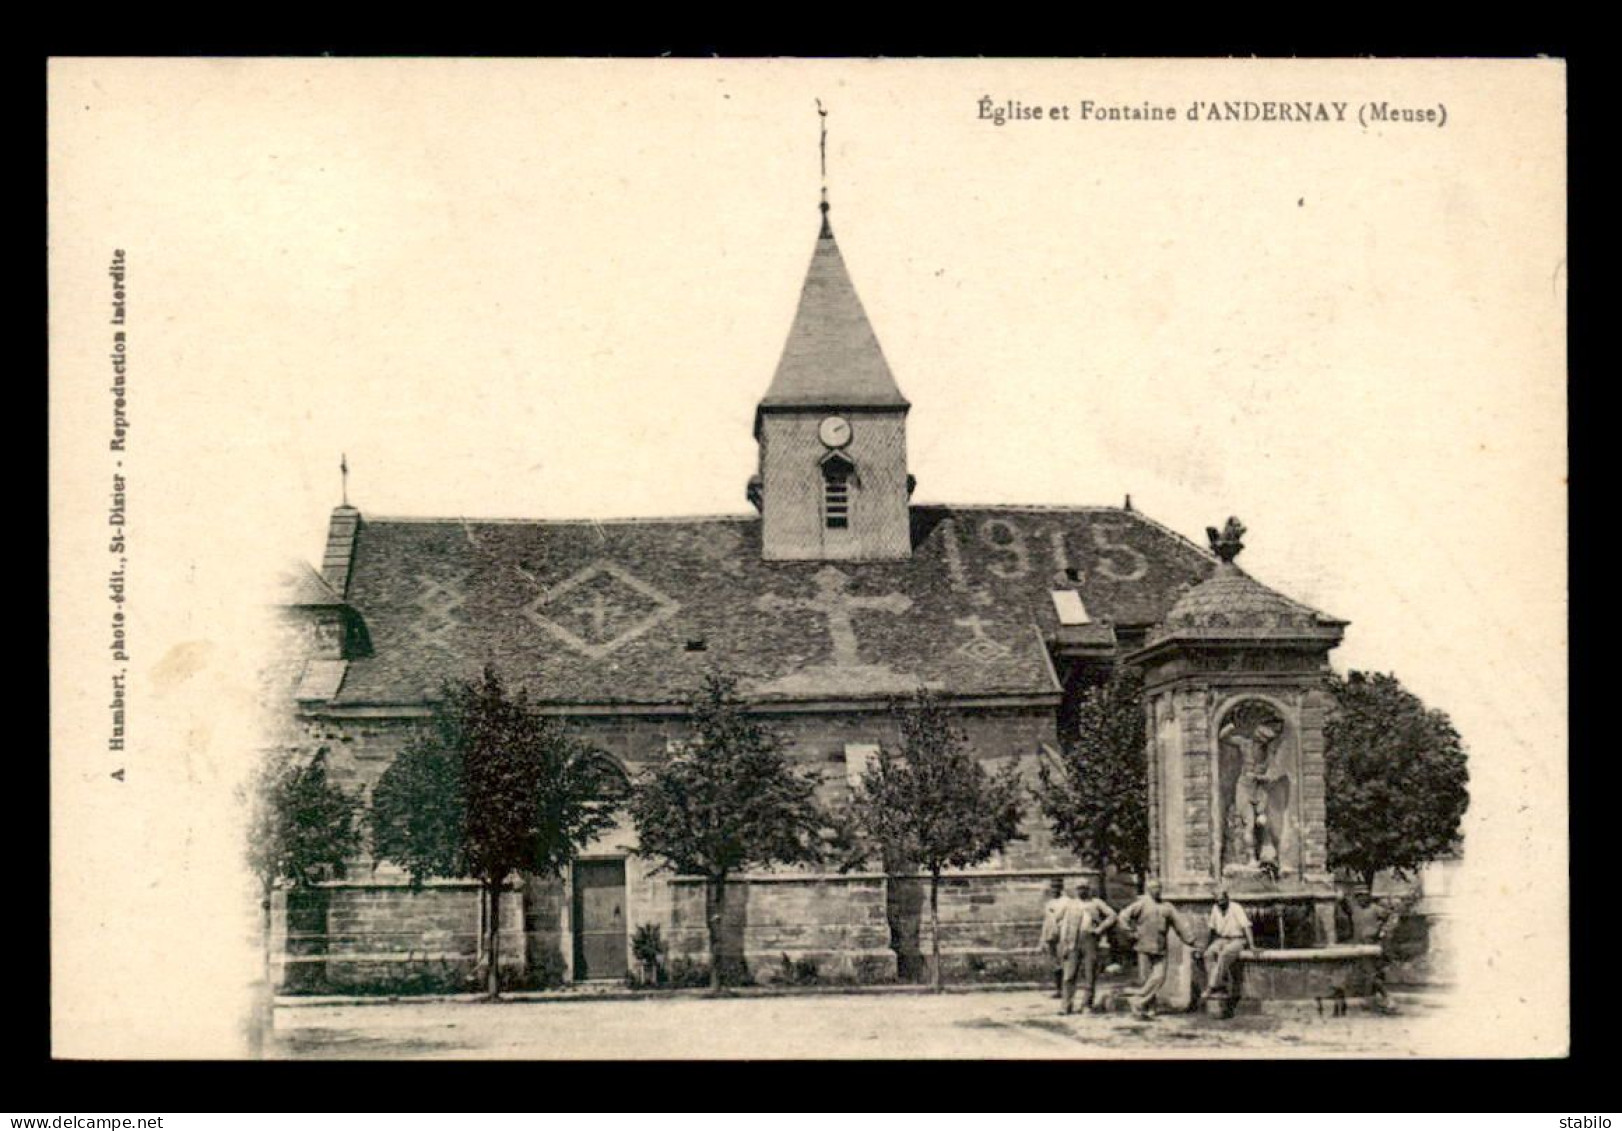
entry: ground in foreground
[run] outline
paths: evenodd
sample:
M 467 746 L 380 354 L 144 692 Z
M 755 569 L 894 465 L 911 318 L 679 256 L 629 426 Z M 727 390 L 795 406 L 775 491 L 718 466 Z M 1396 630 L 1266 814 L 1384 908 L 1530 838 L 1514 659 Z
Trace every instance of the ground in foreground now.
M 1339 1019 L 1307 1002 L 1222 1021 L 1202 1015 L 1165 1014 L 1149 1021 L 1126 1014 L 1061 1016 L 1052 997 L 1037 993 L 831 994 L 713 999 L 687 996 L 638 1000 L 580 1000 L 483 1003 L 444 1001 L 278 1007 L 270 1057 L 285 1059 L 646 1059 L 921 1058 L 1030 1059 L 1099 1057 L 1320 1056 L 1388 1057 L 1431 1053 L 1440 1005 L 1412 999 L 1394 1016 L 1356 1010 Z

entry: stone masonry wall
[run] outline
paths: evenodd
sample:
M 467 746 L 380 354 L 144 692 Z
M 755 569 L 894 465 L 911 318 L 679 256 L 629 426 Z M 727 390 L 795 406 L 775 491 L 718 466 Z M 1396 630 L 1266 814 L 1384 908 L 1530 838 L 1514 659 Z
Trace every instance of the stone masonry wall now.
M 1323 689 L 1306 690 L 1301 699 L 1300 712 L 1300 752 L 1302 839 L 1303 843 L 1302 868 L 1306 876 L 1328 878 L 1324 731 L 1326 720 L 1333 706 L 1332 697 Z
M 399 869 L 358 858 L 343 881 L 320 889 L 326 896 L 290 913 L 284 897 L 277 902 L 284 988 L 308 990 L 366 986 L 425 971 L 472 973 L 479 961 L 480 900 L 472 884 L 441 883 L 413 893 Z M 815 961 L 823 972 L 870 980 L 908 969 L 931 950 L 926 881 L 891 880 L 870 871 L 835 875 L 799 869 L 740 877 L 728 886 L 725 952 L 742 956 L 759 975 L 780 968 L 782 956 Z M 948 969 L 1016 962 L 1033 963 L 1046 885 L 1053 876 L 1079 876 L 1084 870 L 1070 853 L 1056 846 L 1033 800 L 1028 807 L 1024 839 L 987 865 L 943 879 L 940 897 L 943 955 Z M 669 956 L 708 961 L 705 884 L 656 871 L 656 862 L 634 856 L 634 830 L 624 821 L 585 852 L 589 858 L 626 860 L 626 934 L 645 922 L 659 925 Z M 783 736 L 800 770 L 820 777 L 819 801 L 830 806 L 847 802 L 853 790 L 845 760 L 847 743 L 895 743 L 895 731 L 887 713 L 847 711 L 828 714 L 778 714 L 768 720 Z M 502 966 L 572 968 L 571 911 L 566 881 L 528 877 L 502 900 Z M 303 718 L 304 741 L 328 748 L 332 779 L 365 798 L 420 722 L 417 718 L 346 718 L 312 715 Z M 1052 709 L 1034 707 L 974 712 L 962 722 L 989 769 L 1018 758 L 1034 785 L 1039 745 L 1056 745 Z M 679 717 L 614 715 L 573 719 L 577 733 L 620 763 L 633 778 L 688 734 Z
M 1214 865 L 1214 846 L 1212 838 L 1212 793 L 1214 778 L 1213 755 L 1210 739 L 1208 694 L 1201 690 L 1179 690 L 1174 693 L 1182 729 L 1183 789 L 1184 871 L 1189 876 L 1211 875 Z
M 898 410 L 847 410 L 842 413 L 852 424 L 852 440 L 843 453 L 854 462 L 858 471 L 851 485 L 848 528 L 830 530 L 824 525 L 822 460 L 829 452 L 817 435 L 826 412 L 771 412 L 763 417 L 762 468 L 764 494 L 762 548 L 766 560 L 904 559 L 911 551 L 905 445 L 905 414 Z
M 430 884 L 415 892 L 405 883 L 338 882 L 303 891 L 278 891 L 272 902 L 273 979 L 279 992 L 314 993 L 377 989 L 443 992 L 474 989 L 483 964 L 482 899 L 475 884 L 458 882 Z M 503 895 L 501 910 L 500 962 L 507 977 L 516 978 L 527 968 L 521 894 L 510 890 Z

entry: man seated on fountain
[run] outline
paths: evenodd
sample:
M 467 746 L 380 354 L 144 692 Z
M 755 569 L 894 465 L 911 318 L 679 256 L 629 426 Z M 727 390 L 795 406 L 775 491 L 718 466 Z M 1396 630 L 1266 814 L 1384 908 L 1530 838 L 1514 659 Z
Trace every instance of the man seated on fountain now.
M 1235 975 L 1244 950 L 1256 948 L 1250 917 L 1241 904 L 1231 900 L 1229 891 L 1224 887 L 1218 890 L 1215 904 L 1211 910 L 1208 921 L 1211 937 L 1204 955 L 1209 973 L 1204 996 L 1220 991 L 1226 994 L 1231 1008 L 1234 998 Z

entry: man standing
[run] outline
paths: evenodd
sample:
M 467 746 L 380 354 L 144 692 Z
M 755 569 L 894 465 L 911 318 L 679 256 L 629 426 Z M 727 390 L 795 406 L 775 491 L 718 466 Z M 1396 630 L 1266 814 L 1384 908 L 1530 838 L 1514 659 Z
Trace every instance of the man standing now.
M 1063 963 L 1058 951 L 1059 931 L 1059 921 L 1064 905 L 1069 902 L 1063 891 L 1063 881 L 1055 876 L 1050 882 L 1049 889 L 1050 897 L 1045 904 L 1040 939 L 1041 948 L 1050 956 L 1054 983 L 1054 998 L 1061 998 L 1063 985 Z
M 1341 902 L 1351 921 L 1351 939 L 1353 943 L 1379 945 L 1382 954 L 1376 959 L 1370 989 L 1370 1006 L 1379 1011 L 1390 1010 L 1390 1000 L 1385 985 L 1386 968 L 1389 960 L 1389 947 L 1392 933 L 1404 909 L 1403 905 L 1381 900 L 1376 902 L 1368 889 L 1359 887 L 1349 902 L 1343 897 Z M 1338 987 L 1343 996 L 1350 987 L 1343 985 Z
M 1207 951 L 1211 962 L 1206 994 L 1222 989 L 1228 993 L 1230 1010 L 1234 999 L 1233 986 L 1228 985 L 1245 949 L 1255 949 L 1251 920 L 1242 905 L 1231 900 L 1227 888 L 1218 890 L 1216 903 L 1211 910 L 1209 918 L 1211 937 Z
M 1161 898 L 1163 888 L 1159 879 L 1151 879 L 1146 886 L 1146 892 L 1126 908 L 1119 917 L 1120 926 L 1134 934 L 1142 984 L 1127 996 L 1134 1016 L 1141 1018 L 1153 1015 L 1158 994 L 1164 984 L 1167 974 L 1167 956 L 1166 949 L 1168 933 L 1174 931 L 1184 944 L 1193 947 L 1193 942 L 1176 909 Z
M 1062 997 L 1064 1014 L 1071 1014 L 1078 975 L 1084 982 L 1086 987 L 1082 1005 L 1084 1012 L 1092 1008 L 1097 976 L 1100 938 L 1117 920 L 1116 913 L 1107 903 L 1095 896 L 1092 881 L 1084 879 L 1077 884 L 1075 899 L 1065 901 L 1058 918 L 1058 953 L 1063 963 Z

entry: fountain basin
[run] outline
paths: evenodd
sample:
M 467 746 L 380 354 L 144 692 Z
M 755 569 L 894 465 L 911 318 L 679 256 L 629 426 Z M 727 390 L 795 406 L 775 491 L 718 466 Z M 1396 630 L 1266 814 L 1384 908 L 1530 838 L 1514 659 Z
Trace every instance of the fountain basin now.
M 1364 997 L 1369 993 L 1382 950 L 1378 944 L 1333 944 L 1309 948 L 1246 950 L 1240 968 L 1240 997 L 1262 1000 L 1307 1000 L 1331 997 L 1337 988 L 1350 997 Z

